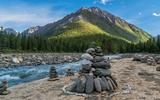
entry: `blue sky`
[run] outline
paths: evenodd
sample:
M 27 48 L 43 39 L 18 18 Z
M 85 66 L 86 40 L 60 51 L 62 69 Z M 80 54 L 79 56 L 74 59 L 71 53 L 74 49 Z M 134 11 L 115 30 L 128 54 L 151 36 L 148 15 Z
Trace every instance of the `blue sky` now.
M 77 10 L 82 7 L 91 7 L 95 6 L 110 12 L 115 15 L 120 17 L 133 24 L 143 29 L 148 32 L 154 36 L 155 36 L 160 33 L 160 0 L 0 0 L 0 26 L 8 27 L 16 29 L 18 31 L 22 31 L 32 26 L 43 25 L 56 21 L 71 13 L 76 11 Z

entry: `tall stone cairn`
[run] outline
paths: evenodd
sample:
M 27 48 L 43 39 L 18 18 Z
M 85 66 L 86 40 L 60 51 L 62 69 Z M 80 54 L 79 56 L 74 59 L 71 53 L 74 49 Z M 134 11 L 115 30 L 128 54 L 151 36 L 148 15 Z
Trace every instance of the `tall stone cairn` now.
M 90 94 L 96 91 L 97 92 L 107 91 L 110 92 L 114 92 L 115 90 L 118 86 L 117 82 L 114 79 L 111 75 L 111 71 L 110 70 L 111 66 L 110 62 L 108 58 L 106 59 L 103 54 L 102 51 L 101 47 L 98 47 L 98 46 L 94 48 L 90 48 L 85 51 L 87 52 L 80 57 L 84 60 L 82 63 L 82 68 L 79 73 L 79 76 L 71 87 L 70 91 L 72 92 L 85 93 Z

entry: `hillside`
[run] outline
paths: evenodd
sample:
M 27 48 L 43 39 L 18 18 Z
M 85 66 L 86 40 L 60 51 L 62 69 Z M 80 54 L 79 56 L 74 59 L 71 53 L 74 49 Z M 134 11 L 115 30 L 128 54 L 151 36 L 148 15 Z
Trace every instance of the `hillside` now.
M 63 37 L 67 38 L 74 37 L 94 35 L 101 34 L 105 35 L 108 37 L 115 38 L 127 41 L 128 42 L 132 42 L 136 43 L 140 41 L 143 42 L 147 41 L 151 36 L 146 32 L 139 28 L 134 25 L 130 24 L 124 20 L 116 16 L 115 16 L 110 13 L 106 11 L 104 11 L 96 7 L 93 7 L 89 8 L 82 8 L 80 9 L 76 12 L 71 14 L 56 22 L 48 24 L 44 26 L 39 27 L 35 27 L 35 31 L 33 27 L 24 31 L 23 34 L 29 34 L 29 32 L 33 29 L 32 34 L 39 34 L 47 37 L 50 39 L 57 37 Z

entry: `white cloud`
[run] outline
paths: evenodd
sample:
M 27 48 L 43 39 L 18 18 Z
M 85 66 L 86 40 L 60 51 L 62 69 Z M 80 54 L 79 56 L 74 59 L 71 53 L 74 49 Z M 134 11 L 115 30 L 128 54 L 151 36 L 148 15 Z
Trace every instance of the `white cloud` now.
M 52 9 L 48 7 L 35 7 L 37 8 L 33 7 L 17 7 L 19 8 L 9 9 L 0 9 L 0 25 L 2 25 L 8 23 L 12 23 L 23 24 L 21 23 L 36 25 L 44 25 L 48 23 L 50 23 L 59 19 L 63 17 L 64 15 L 63 11 L 55 11 Z
M 105 5 L 105 4 L 109 2 L 109 0 L 100 0 L 101 3 Z
M 105 5 L 111 0 L 96 0 L 93 2 L 94 4 L 99 3 Z
M 160 17 L 160 13 L 154 13 L 151 15 L 158 17 Z

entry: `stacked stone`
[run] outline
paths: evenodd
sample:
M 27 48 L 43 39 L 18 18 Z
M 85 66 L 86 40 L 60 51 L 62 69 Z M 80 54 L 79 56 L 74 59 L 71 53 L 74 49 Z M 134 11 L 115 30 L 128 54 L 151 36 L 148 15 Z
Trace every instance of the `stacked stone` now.
M 57 77 L 58 77 L 56 69 L 53 65 L 50 69 L 49 74 L 49 79 L 47 80 L 52 81 L 54 81 L 58 79 Z
M 74 76 L 74 73 L 72 69 L 70 68 L 69 67 L 66 73 L 66 76 Z
M 142 63 L 147 63 L 148 65 L 157 66 L 155 65 L 160 64 L 160 56 L 150 55 L 136 55 L 133 57 L 133 61 L 140 61 Z
M 8 86 L 7 81 L 5 80 L 3 81 L 1 81 L 0 88 L 0 95 L 6 95 L 10 93 L 11 92 L 7 90 Z
M 116 82 L 111 75 L 111 71 L 109 70 L 111 67 L 109 59 L 105 59 L 103 53 L 102 54 L 102 49 L 100 47 L 97 47 L 93 48 L 89 48 L 86 52 L 86 53 L 82 55 L 82 59 L 84 59 L 85 63 L 82 64 L 82 69 L 80 70 L 80 74 L 78 78 L 77 78 L 75 82 L 72 86 L 71 90 L 72 92 L 85 93 L 89 94 L 94 92 L 95 91 L 99 92 L 106 91 L 113 92 L 117 87 L 118 86 Z

